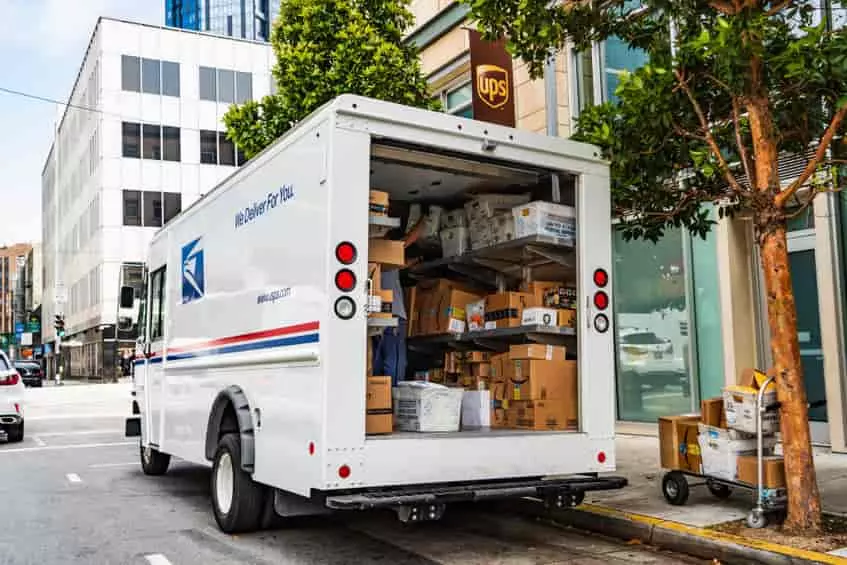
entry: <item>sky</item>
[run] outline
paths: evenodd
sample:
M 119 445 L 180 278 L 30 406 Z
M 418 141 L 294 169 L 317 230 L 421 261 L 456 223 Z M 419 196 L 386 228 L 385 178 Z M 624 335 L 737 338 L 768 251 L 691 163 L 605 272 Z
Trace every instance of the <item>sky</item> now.
M 106 16 L 153 24 L 164 24 L 164 0 L 0 0 L 0 88 L 7 88 L 61 101 L 67 100 L 98 17 Z M 56 105 L 0 92 L 0 245 L 41 240 L 41 172 L 52 141 L 54 124 L 61 111 Z

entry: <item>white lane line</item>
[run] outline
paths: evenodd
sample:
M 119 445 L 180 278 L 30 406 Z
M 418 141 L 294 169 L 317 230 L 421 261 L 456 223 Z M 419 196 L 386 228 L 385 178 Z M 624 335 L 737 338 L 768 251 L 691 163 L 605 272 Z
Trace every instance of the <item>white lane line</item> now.
M 33 447 L 4 449 L 0 449 L 0 455 L 10 453 L 33 452 L 56 450 L 81 449 L 119 446 L 138 445 L 137 441 L 131 442 L 94 443 L 86 444 L 64 445 L 53 445 L 42 447 Z
M 123 434 L 123 430 L 115 428 L 102 428 L 104 429 L 85 430 L 65 432 L 53 432 L 39 433 L 39 437 L 56 437 L 67 436 L 90 435 L 103 435 L 115 433 Z
M 127 411 L 122 413 L 80 414 L 55 415 L 33 416 L 27 416 L 27 421 L 38 421 L 61 420 L 84 419 L 111 419 L 120 418 L 125 419 L 127 415 Z M 31 406 L 27 408 L 31 411 L 35 408 Z
M 140 464 L 136 461 L 132 462 L 112 463 L 93 464 L 88 466 L 91 468 L 109 468 L 114 467 L 135 466 Z
M 170 561 L 162 554 L 151 554 L 145 556 L 145 560 L 146 559 L 150 565 L 172 565 Z
M 78 474 L 74 473 L 70 473 L 66 474 L 66 476 L 67 480 L 71 483 L 80 483 L 83 481 L 82 480 Z
M 47 445 L 46 444 L 42 438 L 38 436 L 34 436 L 33 438 L 36 444 L 40 447 L 44 447 Z

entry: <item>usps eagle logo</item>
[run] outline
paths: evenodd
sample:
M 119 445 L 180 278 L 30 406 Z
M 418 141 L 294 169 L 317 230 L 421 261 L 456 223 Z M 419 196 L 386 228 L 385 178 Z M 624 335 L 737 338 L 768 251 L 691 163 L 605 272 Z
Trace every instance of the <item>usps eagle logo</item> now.
M 186 304 L 201 299 L 205 293 L 204 254 L 201 238 L 197 238 L 182 247 L 182 303 Z

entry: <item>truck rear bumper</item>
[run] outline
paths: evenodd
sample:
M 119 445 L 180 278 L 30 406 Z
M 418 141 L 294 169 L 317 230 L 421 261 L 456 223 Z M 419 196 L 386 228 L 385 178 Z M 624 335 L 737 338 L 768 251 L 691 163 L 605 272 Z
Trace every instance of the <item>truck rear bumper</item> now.
M 440 505 L 458 502 L 468 502 L 531 496 L 542 498 L 557 506 L 566 506 L 568 499 L 577 503 L 587 491 L 610 490 L 619 489 L 627 486 L 627 479 L 622 477 L 600 477 L 589 475 L 553 479 L 535 478 L 448 485 L 393 487 L 382 489 L 369 489 L 353 492 L 329 494 L 325 499 L 326 507 L 339 510 L 359 510 L 414 505 L 436 504 Z

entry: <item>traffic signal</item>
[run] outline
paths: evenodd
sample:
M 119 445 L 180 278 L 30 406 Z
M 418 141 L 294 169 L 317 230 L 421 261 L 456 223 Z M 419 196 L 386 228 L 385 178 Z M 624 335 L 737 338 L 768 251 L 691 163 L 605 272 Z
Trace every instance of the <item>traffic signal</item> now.
M 56 333 L 58 337 L 65 337 L 65 325 L 64 316 L 56 314 L 55 317 L 54 326 Z

